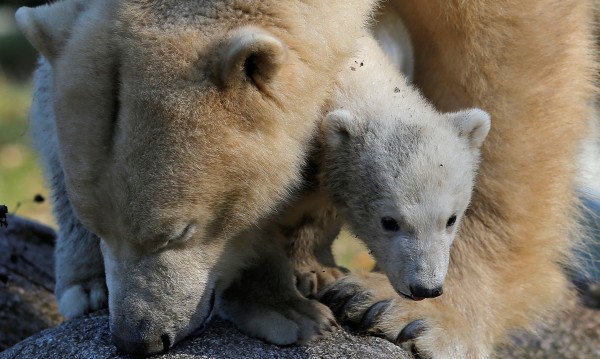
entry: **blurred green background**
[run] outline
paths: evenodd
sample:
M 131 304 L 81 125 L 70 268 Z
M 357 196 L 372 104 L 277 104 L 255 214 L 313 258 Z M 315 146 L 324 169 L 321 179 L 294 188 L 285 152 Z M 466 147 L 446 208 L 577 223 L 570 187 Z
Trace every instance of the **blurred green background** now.
M 56 228 L 48 201 L 34 204 L 33 199 L 37 193 L 48 199 L 48 190 L 45 186 L 36 155 L 31 147 L 28 131 L 28 110 L 31 100 L 31 76 L 34 69 L 37 53 L 17 30 L 14 21 L 14 13 L 19 6 L 35 6 L 46 1 L 8 1 L 0 0 L 0 203 L 8 206 L 9 212 L 28 217 Z M 340 265 L 353 269 L 371 269 L 374 263 L 364 246 L 345 231 L 334 245 L 334 252 Z
M 22 5 L 34 6 L 44 1 L 6 1 L 0 0 L 0 203 L 8 206 L 9 212 L 32 218 L 44 223 L 54 226 L 54 222 L 50 212 L 50 207 L 47 201 L 41 204 L 33 202 L 33 198 L 37 193 L 47 197 L 47 193 L 35 155 L 31 148 L 28 133 L 28 109 L 31 98 L 31 76 L 37 56 L 35 51 L 20 34 L 14 25 L 14 13 L 17 7 Z

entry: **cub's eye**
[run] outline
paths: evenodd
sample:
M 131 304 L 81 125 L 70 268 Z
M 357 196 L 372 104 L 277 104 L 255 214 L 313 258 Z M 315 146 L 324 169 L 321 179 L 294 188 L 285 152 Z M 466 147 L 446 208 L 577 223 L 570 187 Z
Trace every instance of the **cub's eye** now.
M 454 215 L 450 217 L 447 222 L 446 225 L 447 228 L 452 227 L 455 223 L 457 219 L 456 215 Z
M 383 229 L 387 231 L 396 232 L 400 230 L 400 227 L 398 223 L 394 218 L 390 217 L 382 217 L 381 222 Z

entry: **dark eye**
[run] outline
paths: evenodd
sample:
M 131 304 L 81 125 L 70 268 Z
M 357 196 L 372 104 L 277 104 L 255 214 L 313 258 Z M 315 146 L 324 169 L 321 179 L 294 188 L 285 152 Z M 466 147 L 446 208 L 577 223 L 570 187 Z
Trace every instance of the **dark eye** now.
M 389 231 L 396 232 L 400 230 L 400 227 L 398 223 L 394 218 L 390 217 L 384 217 L 381 219 L 381 223 L 384 230 Z
M 447 222 L 446 225 L 447 228 L 452 227 L 455 223 L 457 218 L 456 215 L 454 215 L 450 217 Z

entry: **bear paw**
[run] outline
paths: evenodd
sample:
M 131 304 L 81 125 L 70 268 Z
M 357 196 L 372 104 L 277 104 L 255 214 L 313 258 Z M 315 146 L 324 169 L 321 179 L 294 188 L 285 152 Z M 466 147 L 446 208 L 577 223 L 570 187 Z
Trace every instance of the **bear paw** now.
M 108 293 L 104 278 L 84 282 L 76 283 L 69 286 L 64 289 L 58 299 L 58 305 L 60 313 L 67 319 L 78 317 L 88 313 L 102 309 L 107 307 L 108 299 Z
M 285 300 L 271 301 L 267 298 L 241 298 L 229 297 L 223 298 L 221 306 L 225 316 L 240 330 L 249 336 L 263 340 L 267 342 L 279 345 L 301 344 L 330 333 L 337 324 L 329 308 L 319 302 L 298 296 L 297 298 L 289 298 Z
M 303 299 L 285 302 L 275 306 L 257 306 L 250 308 L 246 307 L 247 313 L 242 320 L 236 321 L 238 328 L 247 334 L 265 341 L 279 345 L 302 344 L 320 336 L 327 335 L 337 325 L 331 311 L 325 306 L 313 300 Z
M 306 297 L 312 298 L 320 291 L 345 275 L 350 272 L 346 268 L 340 267 L 335 267 L 316 266 L 312 267 L 304 267 L 295 269 L 295 273 L 296 287 L 301 294 Z
M 484 338 L 479 338 L 476 332 L 470 330 L 468 322 L 455 312 L 454 308 L 444 305 L 438 299 L 417 302 L 392 294 L 393 289 L 389 283 L 383 284 L 385 277 L 378 273 L 371 273 L 363 279 L 353 276 L 346 276 L 316 295 L 320 301 L 330 307 L 338 322 L 351 331 L 385 338 L 411 352 L 418 358 L 447 358 L 486 357 L 489 353 Z

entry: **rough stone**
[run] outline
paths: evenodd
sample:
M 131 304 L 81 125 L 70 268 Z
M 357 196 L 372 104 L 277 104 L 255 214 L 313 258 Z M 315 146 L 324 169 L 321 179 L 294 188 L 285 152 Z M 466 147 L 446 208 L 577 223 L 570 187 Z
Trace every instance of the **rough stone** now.
M 0 351 L 9 347 L 35 333 L 59 324 L 62 320 L 58 310 L 53 292 L 54 286 L 53 254 L 54 242 L 54 234 L 53 229 L 17 216 L 8 215 L 6 221 L 8 227 L 0 226 Z
M 208 359 L 224 358 L 265 359 L 287 358 L 292 359 L 305 359 L 326 358 L 330 359 L 357 358 L 381 359 L 386 358 L 411 358 L 408 354 L 399 347 L 383 339 L 372 337 L 354 336 L 341 329 L 324 338 L 316 340 L 306 345 L 281 347 L 269 344 L 243 335 L 227 322 L 217 321 L 198 337 L 186 340 L 178 344 L 167 353 L 151 358 L 170 359 L 197 358 Z M 79 319 L 67 321 L 55 328 L 46 330 L 29 338 L 0 354 L 1 359 L 24 358 L 71 358 L 75 359 L 116 358 L 134 358 L 130 356 L 120 354 L 110 340 L 108 313 L 103 311 Z

